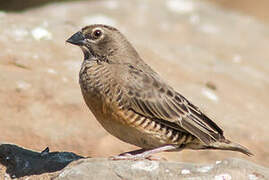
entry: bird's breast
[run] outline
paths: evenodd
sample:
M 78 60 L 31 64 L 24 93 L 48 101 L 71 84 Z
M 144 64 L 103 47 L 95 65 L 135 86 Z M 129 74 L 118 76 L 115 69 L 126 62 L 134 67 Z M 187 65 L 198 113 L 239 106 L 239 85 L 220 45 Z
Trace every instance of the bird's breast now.
M 113 112 L 122 105 L 121 100 L 122 91 L 120 91 L 120 86 L 116 81 L 106 65 L 94 63 L 88 62 L 90 63 L 84 63 L 81 68 L 79 78 L 81 89 L 85 102 L 96 117 L 98 121 L 108 121 L 114 113 Z

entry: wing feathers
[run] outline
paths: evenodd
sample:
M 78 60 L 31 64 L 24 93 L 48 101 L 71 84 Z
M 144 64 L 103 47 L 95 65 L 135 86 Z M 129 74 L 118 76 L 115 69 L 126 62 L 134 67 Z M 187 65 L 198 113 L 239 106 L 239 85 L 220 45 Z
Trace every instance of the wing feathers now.
M 206 144 L 208 144 L 213 141 L 217 141 L 223 138 L 223 131 L 211 120 L 196 107 L 192 104 L 185 98 L 163 82 L 158 78 L 155 77 L 156 74 L 151 75 L 147 74 L 142 74 L 145 72 L 141 72 L 137 73 L 130 73 L 131 77 L 127 78 L 132 81 L 132 88 L 129 82 L 126 91 L 130 88 L 134 91 L 133 95 L 131 96 L 127 93 L 125 93 L 128 97 L 125 98 L 129 101 L 129 107 L 134 111 L 144 116 L 158 121 L 163 124 L 178 130 L 182 131 L 186 131 L 198 138 Z M 141 81 L 143 78 L 143 76 L 147 76 L 148 80 L 147 82 Z M 135 95 L 139 93 L 139 96 Z

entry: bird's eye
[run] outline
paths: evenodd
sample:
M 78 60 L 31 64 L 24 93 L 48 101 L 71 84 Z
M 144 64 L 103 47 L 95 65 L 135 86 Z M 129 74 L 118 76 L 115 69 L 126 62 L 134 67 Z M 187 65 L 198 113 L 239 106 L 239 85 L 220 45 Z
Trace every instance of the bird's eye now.
M 102 31 L 100 30 L 95 30 L 93 33 L 93 37 L 97 39 L 98 38 L 102 35 Z

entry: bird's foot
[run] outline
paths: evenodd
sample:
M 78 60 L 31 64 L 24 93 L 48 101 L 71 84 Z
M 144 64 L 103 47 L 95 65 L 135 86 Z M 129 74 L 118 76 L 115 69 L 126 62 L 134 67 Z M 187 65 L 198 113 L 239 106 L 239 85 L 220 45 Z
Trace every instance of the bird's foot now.
M 125 153 L 121 154 L 117 156 L 113 156 L 108 159 L 115 160 L 131 160 L 135 161 L 142 160 L 160 161 L 163 160 L 161 161 L 165 161 L 167 160 L 163 157 L 155 156 L 142 153 L 140 154 L 134 154 L 134 155 L 130 153 Z
M 174 150 L 179 148 L 173 145 L 165 145 L 163 146 L 152 149 L 144 150 L 146 149 L 141 149 L 125 153 L 121 154 L 117 156 L 114 156 L 109 159 L 114 160 L 146 160 L 144 159 L 151 160 L 159 161 L 162 160 L 166 160 L 166 159 L 162 157 L 152 156 L 152 154 L 153 154 L 165 151 Z

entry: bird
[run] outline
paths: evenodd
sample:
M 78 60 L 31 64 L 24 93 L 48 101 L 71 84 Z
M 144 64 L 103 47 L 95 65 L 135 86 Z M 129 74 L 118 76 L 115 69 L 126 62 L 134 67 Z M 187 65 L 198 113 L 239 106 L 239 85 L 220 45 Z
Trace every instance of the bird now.
M 84 27 L 65 41 L 80 47 L 83 53 L 84 57 L 79 74 L 79 81 L 83 97 L 88 107 L 104 129 L 112 135 L 125 142 L 140 147 L 141 149 L 123 153 L 114 157 L 114 159 L 133 159 L 133 160 L 150 158 L 153 154 L 161 152 L 178 152 L 184 149 L 201 150 L 226 150 L 237 151 L 247 155 L 253 155 L 248 149 L 225 138 L 223 131 L 219 126 L 196 106 L 164 81 L 139 55 L 135 48 L 117 28 L 108 25 L 100 24 L 95 24 Z

